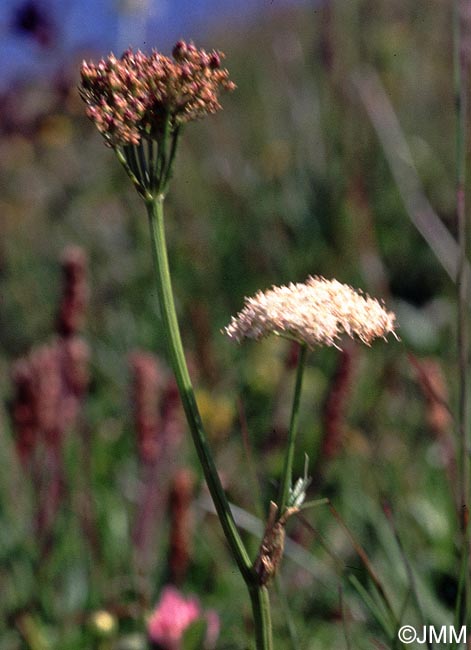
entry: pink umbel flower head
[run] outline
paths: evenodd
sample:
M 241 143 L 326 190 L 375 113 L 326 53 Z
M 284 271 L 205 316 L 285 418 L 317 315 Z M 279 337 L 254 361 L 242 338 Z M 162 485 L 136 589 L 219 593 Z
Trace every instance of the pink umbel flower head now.
M 173 132 L 181 124 L 200 119 L 221 109 L 219 95 L 222 90 L 231 90 L 236 87 L 229 79 L 229 72 L 220 65 L 225 54 L 214 50 L 210 52 L 196 48 L 192 42 L 178 41 L 173 50 L 173 59 L 153 50 L 149 56 L 140 51 L 126 50 L 119 59 L 112 54 L 96 63 L 84 61 L 81 68 L 81 95 L 87 105 L 86 113 L 104 137 L 107 144 L 113 147 L 139 143 L 143 139 L 159 139 L 167 124 Z
M 140 51 L 126 50 L 119 59 L 112 54 L 96 63 L 84 61 L 81 68 L 80 94 L 86 105 L 86 114 L 92 120 L 108 146 L 112 147 L 139 194 L 147 201 L 159 195 L 165 196 L 172 173 L 179 135 L 184 125 L 191 121 L 198 120 L 221 109 L 219 98 L 222 91 L 232 91 L 236 86 L 229 79 L 229 73 L 222 65 L 223 53 L 215 50 L 209 52 L 196 48 L 192 42 L 179 41 L 173 49 L 172 57 L 168 57 L 154 50 L 148 55 Z
M 205 648 L 213 648 L 219 633 L 219 618 L 215 611 L 203 612 L 198 600 L 194 597 L 185 597 L 175 587 L 168 586 L 163 589 L 161 597 L 148 622 L 147 628 L 149 637 L 153 644 L 160 650 L 180 650 L 182 639 L 186 629 L 193 623 L 202 618 L 206 619 L 207 625 Z

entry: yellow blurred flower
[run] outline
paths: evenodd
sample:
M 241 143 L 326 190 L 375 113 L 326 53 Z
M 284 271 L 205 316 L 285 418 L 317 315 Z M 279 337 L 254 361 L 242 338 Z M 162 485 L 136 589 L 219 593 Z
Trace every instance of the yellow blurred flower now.
M 113 636 L 117 630 L 117 621 L 115 616 L 106 610 L 99 610 L 91 614 L 89 621 L 90 628 L 98 637 L 107 638 Z
M 198 389 L 196 393 L 197 400 L 201 415 L 203 421 L 211 438 L 223 438 L 227 436 L 234 420 L 235 408 L 233 403 L 229 398 L 224 395 L 215 395 L 204 389 Z

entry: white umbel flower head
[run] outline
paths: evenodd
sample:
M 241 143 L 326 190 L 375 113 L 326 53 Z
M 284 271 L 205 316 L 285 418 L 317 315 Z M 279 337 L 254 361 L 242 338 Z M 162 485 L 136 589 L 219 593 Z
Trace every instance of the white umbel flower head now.
M 224 330 L 228 337 L 238 342 L 245 338 L 258 339 L 273 334 L 295 340 L 311 348 L 322 345 L 335 346 L 342 335 L 360 339 L 363 343 L 370 345 L 373 339 L 380 337 L 384 338 L 390 333 L 394 334 L 395 322 L 395 314 L 388 311 L 375 299 L 335 280 L 327 280 L 322 277 L 308 277 L 305 283 L 297 283 L 273 288 L 264 292 L 260 291 L 254 296 L 246 299 L 242 310 Z

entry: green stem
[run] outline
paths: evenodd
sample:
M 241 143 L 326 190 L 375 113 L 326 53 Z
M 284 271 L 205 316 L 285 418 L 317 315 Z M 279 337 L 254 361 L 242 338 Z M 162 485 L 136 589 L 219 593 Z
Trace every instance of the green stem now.
M 165 186 L 169 168 L 167 163 L 168 157 L 168 144 L 171 137 L 171 129 L 170 116 L 168 113 L 165 118 L 163 132 L 158 141 L 158 151 L 157 162 L 155 170 L 155 185 L 158 192 L 165 196 L 166 190 Z
M 174 161 L 177 149 L 181 127 L 177 127 L 173 133 L 171 137 L 171 145 L 167 165 L 164 175 L 163 181 L 162 183 L 164 193 L 172 176 L 172 174 Z
M 271 617 L 269 596 L 268 589 L 264 586 L 255 585 L 249 586 L 249 590 L 251 601 L 254 620 L 256 645 L 256 649 L 273 650 Z
M 146 201 L 150 228 L 154 266 L 157 279 L 157 287 L 162 319 L 172 366 L 188 423 L 199 460 L 222 527 L 227 541 L 240 572 L 249 590 L 254 618 L 257 650 L 272 650 L 270 608 L 267 590 L 258 584 L 258 577 L 253 569 L 252 564 L 238 531 L 214 463 L 196 401 L 184 354 L 175 308 L 171 283 L 165 236 L 163 205 L 164 198 L 161 194 L 151 200 Z
M 144 189 L 138 176 L 138 171 L 134 168 L 128 152 L 125 147 L 115 147 L 115 152 L 119 161 L 135 186 L 138 192 L 142 196 L 146 195 Z
M 150 186 L 151 180 L 150 171 L 150 167 L 146 158 L 145 154 L 144 141 L 138 145 L 135 145 L 134 148 L 137 160 L 141 174 L 142 181 L 145 186 Z
M 147 202 L 147 206 L 151 233 L 153 257 L 157 280 L 157 286 L 162 318 L 172 366 L 176 379 L 185 412 L 200 462 L 222 526 L 233 555 L 244 578 L 250 579 L 251 571 L 251 563 L 238 532 L 212 458 L 199 412 L 187 367 L 180 335 L 173 298 L 166 246 L 163 213 L 163 198 L 159 196 L 154 200 Z
M 466 268 L 468 245 L 468 226 L 466 214 L 465 188 L 466 178 L 467 84 L 467 71 L 468 63 L 462 40 L 461 0 L 454 0 L 453 10 L 454 52 L 454 85 L 456 112 L 456 203 L 459 252 L 457 281 L 458 301 L 457 326 L 459 378 L 458 426 L 459 444 L 459 499 L 462 539 L 462 568 L 456 606 L 456 616 L 464 623 L 469 620 L 470 602 L 469 554 L 470 548 L 470 527 L 468 523 L 470 480 L 469 455 L 469 398 L 468 394 L 469 376 L 469 342 L 468 331 L 469 325 L 467 299 L 469 288 Z
M 292 483 L 292 470 L 294 455 L 296 438 L 299 420 L 299 409 L 302 386 L 307 354 L 307 345 L 301 344 L 300 349 L 297 370 L 295 388 L 292 407 L 290 424 L 288 436 L 288 445 L 285 457 L 279 499 L 279 514 L 282 515 L 287 506 L 289 493 Z

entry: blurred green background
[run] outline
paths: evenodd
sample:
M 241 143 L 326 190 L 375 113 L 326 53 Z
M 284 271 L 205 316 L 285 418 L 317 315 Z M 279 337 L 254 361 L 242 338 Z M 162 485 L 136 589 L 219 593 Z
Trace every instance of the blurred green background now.
M 454 287 L 443 267 L 413 223 L 400 194 L 424 191 L 439 221 L 454 233 L 454 111 L 452 85 L 452 28 L 450 3 L 353 0 L 270 12 L 248 25 L 215 28 L 196 45 L 223 49 L 237 91 L 223 99 L 224 111 L 185 130 L 167 203 L 167 230 L 174 285 L 183 334 L 218 465 L 231 500 L 243 509 L 240 525 L 251 528 L 247 513 L 260 514 L 276 494 L 293 385 L 289 345 L 279 340 L 233 346 L 220 331 L 254 291 L 319 274 L 359 287 L 384 300 L 398 314 L 400 342 L 377 343 L 370 349 L 347 345 L 343 356 L 333 348 L 311 353 L 302 402 L 302 422 L 295 474 L 302 475 L 306 451 L 313 479 L 308 498 L 328 496 L 369 557 L 403 623 L 421 622 L 407 570 L 410 562 L 425 619 L 436 624 L 451 623 L 458 573 L 457 530 L 454 500 L 453 419 L 443 402 L 454 408 L 456 389 Z M 188 436 L 179 437 L 158 473 L 159 498 L 149 561 L 142 567 L 132 538 L 145 480 L 137 451 L 128 355 L 137 349 L 156 353 L 165 367 L 165 352 L 151 270 L 150 248 L 144 209 L 116 159 L 86 117 L 76 89 L 78 65 L 51 83 L 33 82 L 6 93 L 2 100 L 0 147 L 0 394 L 0 648 L 5 649 L 145 648 L 145 618 L 167 581 L 170 521 L 167 495 L 174 473 L 185 466 L 195 472 L 190 562 L 179 586 L 219 612 L 222 626 L 218 649 L 251 648 L 250 610 L 244 587 L 225 546 L 218 523 L 211 511 Z M 90 298 L 83 335 L 91 349 L 90 385 L 77 425 L 67 432 L 63 455 L 65 491 L 53 525 L 53 542 L 47 554 L 39 552 L 33 524 L 37 499 L 33 479 L 17 459 L 10 411 L 14 393 L 10 375 L 11 363 L 51 337 L 61 289 L 60 254 L 69 243 L 83 247 L 89 258 Z M 273 599 L 276 648 L 346 648 L 345 627 L 353 648 L 391 647 L 375 615 L 376 595 L 370 579 L 344 528 L 324 506 L 289 522 L 288 530 L 296 544 L 288 549 Z M 385 95 L 396 113 L 412 157 L 386 147 L 397 135 L 384 116 Z M 89 616 L 103 608 L 116 618 L 116 628 L 103 640 Z M 394 179 L 389 161 L 415 168 L 423 188 L 409 188 L 413 171 Z M 250 447 L 263 505 L 257 502 L 245 447 Z M 390 503 L 406 560 L 381 506 Z M 87 507 L 92 512 L 93 536 L 83 523 Z M 367 589 L 375 605 L 368 606 L 355 582 Z M 260 537 L 244 532 L 255 555 Z M 248 445 L 244 445 L 243 420 L 247 419 Z

